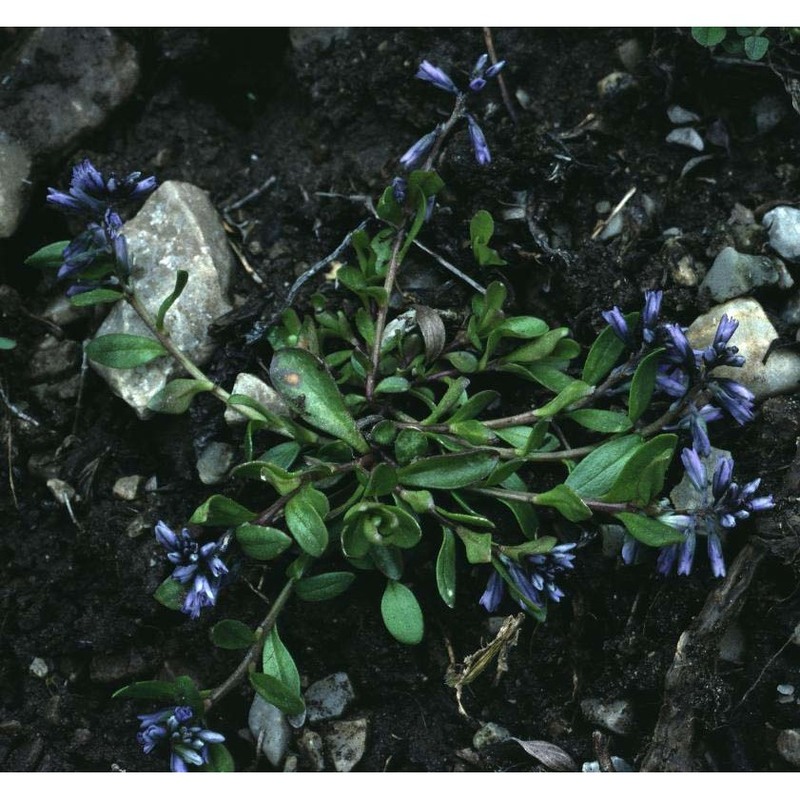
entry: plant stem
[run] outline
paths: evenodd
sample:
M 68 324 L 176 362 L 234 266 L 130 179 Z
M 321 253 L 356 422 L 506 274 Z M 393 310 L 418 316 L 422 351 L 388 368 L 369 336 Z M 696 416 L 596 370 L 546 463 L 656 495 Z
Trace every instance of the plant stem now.
M 386 293 L 386 302 L 380 308 L 376 319 L 374 339 L 371 357 L 371 368 L 366 380 L 365 392 L 367 400 L 372 400 L 380 357 L 382 341 L 389 309 L 391 295 L 400 265 L 399 253 L 405 234 L 403 227 L 396 234 L 391 257 L 384 284 L 384 289 Z
M 198 380 L 212 384 L 211 394 L 227 405 L 231 394 L 217 385 L 204 374 L 172 340 L 168 333 L 158 329 L 154 319 L 134 291 L 126 291 L 125 299 L 146 326 L 168 352 L 190 376 Z M 263 421 L 262 415 L 247 406 L 237 406 L 236 410 L 248 419 Z
M 290 578 L 286 583 L 267 614 L 255 632 L 256 639 L 240 663 L 227 679 L 210 693 L 203 703 L 206 713 L 233 689 L 250 671 L 263 645 L 264 639 L 274 626 L 280 613 L 293 592 L 295 578 Z
M 539 496 L 539 493 L 534 493 L 494 488 L 471 488 L 467 490 L 475 493 L 500 499 L 513 500 L 535 504 Z M 584 504 L 594 511 L 610 514 L 618 513 L 631 510 L 631 506 L 627 503 L 610 503 L 597 500 L 582 499 Z

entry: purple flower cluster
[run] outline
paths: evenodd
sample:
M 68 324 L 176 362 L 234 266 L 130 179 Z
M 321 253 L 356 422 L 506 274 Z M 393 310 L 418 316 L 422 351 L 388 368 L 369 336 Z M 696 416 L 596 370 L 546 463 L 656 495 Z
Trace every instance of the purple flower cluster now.
M 228 568 L 220 558 L 223 548 L 220 542 L 211 542 L 201 545 L 184 528 L 180 533 L 176 533 L 160 520 L 155 527 L 156 540 L 167 550 L 167 558 L 174 567 L 171 577 L 180 583 L 186 585 L 191 584 L 181 610 L 195 619 L 199 617 L 203 608 L 215 605 L 222 577 L 228 573 Z
M 440 125 L 433 130 L 427 133 L 411 146 L 400 159 L 400 165 L 406 170 L 411 170 L 419 166 L 432 149 L 444 130 L 444 126 Z M 463 103 L 466 93 L 461 92 L 446 72 L 424 59 L 419 67 L 415 77 L 430 83 L 437 88 L 454 95 Z M 506 64 L 503 60 L 489 66 L 489 54 L 483 54 L 477 60 L 470 75 L 469 90 L 473 92 L 479 92 L 486 86 L 487 81 L 497 76 Z M 462 111 L 461 115 L 466 119 L 469 134 L 477 163 L 482 166 L 491 162 L 491 155 L 483 132 L 473 116 Z
M 58 210 L 81 219 L 86 222 L 86 228 L 63 251 L 63 263 L 58 273 L 58 278 L 76 281 L 66 292 L 70 296 L 101 287 L 119 287 L 129 274 L 130 267 L 127 243 L 122 232 L 123 221 L 118 211 L 122 206 L 139 201 L 152 192 L 156 185 L 155 177 L 141 178 L 141 172 L 134 172 L 123 178 L 117 178 L 113 173 L 106 179 L 89 160 L 85 159 L 73 168 L 71 183 L 68 192 L 62 192 L 52 187 L 48 188 L 47 202 Z
M 660 521 L 680 531 L 685 537 L 683 542 L 666 546 L 660 549 L 656 566 L 658 573 L 667 576 L 676 568 L 677 575 L 688 575 L 692 570 L 698 536 L 706 536 L 708 555 L 714 577 L 723 577 L 726 573 L 723 549 L 725 533 L 740 521 L 748 518 L 752 513 L 772 509 L 775 505 L 771 495 L 755 496 L 761 482 L 760 477 L 742 486 L 733 481 L 734 461 L 728 456 L 721 456 L 716 459 L 711 480 L 706 462 L 695 449 L 685 448 L 680 456 L 694 496 L 689 508 L 666 512 L 659 517 Z M 634 561 L 638 544 L 628 535 L 621 556 L 628 565 Z
M 170 767 L 172 772 L 187 772 L 189 766 L 201 766 L 208 763 L 209 759 L 208 745 L 225 742 L 225 737 L 218 733 L 205 729 L 200 725 L 190 725 L 195 715 L 192 708 L 186 705 L 162 710 L 151 714 L 137 716 L 141 723 L 137 739 L 146 755 L 163 744 L 170 747 Z
M 520 606 L 525 610 L 527 601 L 538 608 L 544 608 L 548 598 L 554 602 L 558 602 L 564 597 L 564 593 L 555 583 L 558 574 L 573 568 L 574 555 L 570 552 L 575 546 L 574 542 L 555 546 L 549 553 L 529 555 L 520 563 L 502 555 L 499 558 L 503 568 L 508 576 L 513 593 L 517 596 Z M 478 603 L 491 613 L 498 608 L 505 594 L 505 580 L 498 571 L 492 571 L 486 588 Z

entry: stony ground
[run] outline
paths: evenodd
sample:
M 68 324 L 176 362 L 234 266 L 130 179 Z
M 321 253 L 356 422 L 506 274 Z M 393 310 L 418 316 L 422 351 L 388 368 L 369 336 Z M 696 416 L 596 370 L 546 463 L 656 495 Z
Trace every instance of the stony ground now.
M 512 291 L 511 308 L 569 328 L 587 346 L 600 327 L 603 308 L 638 309 L 644 289 L 663 288 L 666 312 L 686 326 L 720 302 L 755 303 L 761 341 L 779 336 L 782 349 L 757 373 L 768 385 L 756 422 L 744 429 L 722 424 L 715 443 L 732 451 L 744 478 L 762 476 L 779 507 L 732 538 L 730 580 L 714 581 L 703 564 L 689 578 L 661 580 L 648 564 L 625 569 L 596 536 L 587 538 L 564 601 L 541 627 L 526 621 L 499 682 L 485 674 L 464 692 L 465 718 L 443 679 L 450 665 L 475 651 L 494 629 L 478 607 L 482 575 L 465 575 L 454 612 L 442 607 L 423 564 L 419 584 L 429 626 L 423 645 L 403 648 L 383 631 L 370 577 L 325 607 L 289 606 L 281 630 L 308 683 L 345 671 L 355 693 L 345 715 L 355 741 L 367 727 L 358 770 L 537 770 L 544 762 L 512 742 L 494 743 L 484 723 L 501 725 L 519 739 L 551 742 L 579 767 L 585 762 L 653 769 L 782 770 L 800 767 L 798 537 L 796 439 L 800 415 L 794 340 L 799 321 L 792 223 L 798 192 L 797 48 L 777 29 L 767 63 L 708 54 L 683 30 L 494 30 L 516 123 L 496 88 L 486 92 L 478 113 L 495 158 L 484 171 L 475 167 L 466 133 L 455 134 L 439 165 L 447 186 L 442 212 L 425 234 L 425 243 L 482 283 L 500 277 Z M 236 251 L 229 284 L 233 311 L 215 322 L 210 375 L 229 389 L 239 371 L 260 372 L 270 349 L 250 335 L 274 317 L 295 277 L 334 249 L 369 213 L 355 196 L 375 196 L 394 174 L 397 156 L 447 112 L 443 94 L 412 78 L 418 61 L 427 57 L 461 80 L 485 45 L 481 30 L 220 30 L 28 31 L 2 28 L 0 37 L 0 334 L 17 339 L 17 349 L 0 353 L 3 441 L 0 483 L 0 766 L 9 771 L 162 770 L 166 764 L 142 754 L 135 740 L 137 706 L 110 699 L 129 680 L 189 674 L 206 686 L 223 680 L 238 658 L 209 645 L 206 621 L 193 623 L 155 604 L 150 595 L 164 576 L 150 527 L 159 517 L 180 525 L 209 492 L 196 473 L 198 459 L 210 441 L 237 444 L 212 402 L 199 401 L 187 417 L 141 419 L 82 364 L 81 345 L 101 324 L 100 314 L 68 315 L 54 304 L 62 289 L 21 262 L 42 244 L 71 235 L 63 220 L 43 206 L 44 187 L 67 184 L 70 165 L 87 155 L 104 170 L 138 170 L 201 187 L 225 218 Z M 225 733 L 240 769 L 272 769 L 247 734 L 248 692 L 233 693 L 210 722 Z M 488 275 L 471 264 L 466 221 L 481 207 L 498 219 L 497 246 L 509 265 Z M 412 279 L 427 302 L 460 306 L 470 295 L 462 282 L 421 260 Z M 240 583 L 227 599 L 246 620 L 262 617 L 262 601 Z M 299 769 L 318 768 L 313 735 L 290 742 Z M 691 673 L 670 671 L 681 633 Z M 314 732 L 330 738 L 331 723 L 319 723 Z M 117 481 L 139 475 L 124 494 Z M 325 766 L 336 766 L 329 741 Z

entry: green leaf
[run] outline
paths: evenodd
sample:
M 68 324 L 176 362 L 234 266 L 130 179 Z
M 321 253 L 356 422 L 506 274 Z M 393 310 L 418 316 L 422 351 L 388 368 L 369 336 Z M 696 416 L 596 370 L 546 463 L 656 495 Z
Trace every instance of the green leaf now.
M 428 198 L 435 196 L 444 186 L 444 182 L 438 174 L 433 170 L 414 170 L 409 174 L 408 181 L 410 186 L 418 187 L 424 196 Z
M 84 307 L 99 304 L 115 302 L 124 297 L 123 293 L 116 290 L 104 288 L 99 288 L 87 292 L 83 292 L 73 296 L 69 299 L 71 305 L 75 307 Z
M 441 507 L 436 507 L 436 512 L 447 520 L 464 525 L 469 525 L 484 529 L 493 530 L 496 524 L 486 517 L 475 513 L 462 513 L 450 511 Z
M 147 406 L 150 410 L 167 414 L 180 414 L 187 411 L 193 399 L 197 394 L 210 391 L 215 387 L 211 382 L 194 379 L 179 378 L 171 381 L 149 399 Z
M 424 623 L 421 609 L 412 591 L 404 585 L 393 580 L 389 580 L 381 600 L 381 614 L 386 627 L 392 636 L 403 644 L 413 645 L 421 642 L 424 632 Z
M 500 398 L 500 393 L 494 390 L 483 390 L 473 395 L 450 416 L 449 422 L 454 423 L 460 422 L 472 419 L 476 417 L 489 406 L 494 402 Z
M 207 526 L 229 527 L 252 521 L 259 515 L 249 510 L 232 500 L 222 495 L 217 494 L 210 497 L 194 511 L 189 521 L 192 524 Z
M 402 575 L 403 569 L 403 560 L 401 551 L 396 547 L 389 545 L 385 546 L 379 545 L 371 545 L 369 548 L 369 555 L 373 565 L 377 569 L 386 577 L 392 580 L 399 580 Z
M 369 452 L 370 448 L 355 423 L 346 406 L 338 387 L 322 361 L 309 352 L 301 349 L 282 349 L 274 354 L 270 368 L 270 375 L 273 386 L 299 415 L 316 427 L 344 441 L 361 454 Z
M 271 527 L 243 523 L 236 528 L 236 538 L 243 551 L 248 557 L 262 561 L 269 561 L 284 553 L 292 544 L 292 539 L 281 530 Z
M 420 459 L 398 470 L 398 478 L 403 485 L 434 489 L 458 489 L 477 483 L 486 478 L 495 467 L 499 459 L 498 454 L 491 451 L 481 450 L 477 451 L 466 451 Z
M 753 61 L 758 61 L 762 59 L 767 52 L 770 44 L 769 39 L 763 36 L 754 36 L 747 36 L 744 40 L 744 51 L 748 58 Z
M 167 701 L 176 699 L 176 685 L 172 682 L 152 680 L 146 681 L 135 682 L 119 689 L 112 695 L 112 699 L 150 700 Z
M 155 323 L 157 331 L 163 331 L 164 327 L 164 319 L 166 314 L 171 307 L 181 295 L 188 281 L 189 275 L 187 271 L 179 269 L 176 274 L 176 279 L 174 288 L 170 295 L 162 302 L 158 310 Z
M 626 462 L 611 488 L 602 499 L 613 502 L 635 501 L 642 504 L 647 504 L 659 494 L 663 487 L 667 470 L 672 460 L 678 439 L 676 434 L 662 434 L 641 445 L 637 449 Z
M 290 716 L 302 714 L 305 709 L 305 704 L 301 696 L 295 693 L 280 680 L 272 676 L 261 673 L 250 673 L 249 679 L 252 686 L 262 698 Z
M 455 529 L 464 546 L 468 563 L 473 564 L 490 563 L 492 558 L 492 536 L 488 533 L 478 533 L 459 526 Z
M 261 456 L 259 460 L 271 463 L 282 469 L 289 470 L 294 463 L 301 450 L 301 446 L 295 442 L 284 442 L 270 448 Z
M 435 423 L 456 405 L 464 394 L 470 383 L 469 379 L 464 377 L 460 377 L 450 381 L 447 389 L 441 399 L 437 404 L 434 410 L 422 423 L 429 425 Z
M 477 420 L 473 419 L 452 423 L 448 425 L 448 431 L 462 440 L 471 445 L 477 446 L 486 445 L 496 441 L 496 436 L 493 430 Z
M 182 584 L 170 577 L 164 580 L 155 591 L 153 596 L 155 600 L 164 606 L 172 610 L 180 610 L 183 604 L 187 591 Z
M 632 379 L 628 403 L 629 408 L 628 415 L 632 422 L 636 422 L 648 407 L 654 391 L 659 358 L 664 351 L 660 348 L 650 353 L 639 363 Z
M 365 490 L 365 495 L 375 497 L 391 493 L 397 485 L 398 479 L 396 469 L 388 464 L 384 463 L 378 463 L 371 472 Z
M 416 429 L 404 429 L 399 432 L 396 438 L 394 445 L 394 451 L 396 459 L 400 464 L 406 464 L 418 457 L 426 454 L 428 450 L 428 439 L 422 432 Z
M 470 239 L 475 258 L 480 266 L 502 266 L 506 263 L 493 248 L 487 246 L 494 232 L 494 222 L 490 213 L 485 210 L 479 210 L 470 221 Z
M 204 771 L 215 772 L 235 772 L 235 764 L 232 756 L 223 743 L 211 743 L 207 745 L 208 760 L 204 767 Z
M 16 347 L 16 341 L 9 338 L 0 336 L 0 350 L 10 350 Z
M 376 394 L 399 394 L 408 391 L 410 384 L 408 380 L 400 376 L 390 376 L 382 380 L 376 385 L 374 390 Z
M 274 625 L 265 638 L 262 653 L 262 670 L 264 674 L 278 679 L 298 697 L 301 692 L 301 685 L 299 673 L 293 658 L 281 640 L 277 626 Z
M 210 632 L 210 637 L 213 644 L 223 649 L 232 650 L 245 649 L 251 646 L 255 640 L 255 636 L 252 630 L 246 625 L 238 620 L 228 619 L 221 621 L 214 625 Z
M 682 532 L 653 518 L 634 513 L 622 512 L 615 515 L 624 525 L 630 534 L 636 539 L 647 545 L 654 547 L 662 547 L 670 544 L 683 542 L 687 539 Z
M 60 268 L 64 261 L 63 254 L 65 249 L 72 243 L 68 240 L 51 243 L 42 247 L 24 260 L 24 265 L 42 268 Z
M 521 545 L 515 546 L 501 546 L 500 549 L 503 554 L 516 560 L 524 556 L 546 553 L 550 552 L 557 543 L 557 538 L 550 536 L 544 536 L 537 539 L 529 541 Z
M 404 214 L 402 207 L 397 202 L 394 196 L 394 191 L 392 186 L 387 186 L 377 203 L 376 212 L 379 218 L 393 225 L 398 226 L 403 222 Z
M 588 430 L 604 433 L 619 433 L 627 431 L 633 426 L 629 417 L 622 413 L 603 410 L 587 409 L 580 409 L 569 413 L 567 417 Z
M 568 476 L 564 483 L 584 498 L 595 499 L 603 496 L 613 485 L 625 465 L 642 442 L 641 437 L 635 433 L 603 444 L 583 459 Z
M 154 359 L 167 354 L 165 348 L 156 340 L 129 334 L 108 334 L 94 339 L 86 345 L 86 352 L 89 358 L 104 366 L 120 369 L 130 369 L 148 363 Z
M 567 485 L 561 484 L 546 492 L 537 494 L 534 503 L 538 505 L 542 505 L 555 508 L 567 519 L 572 522 L 579 522 L 592 517 L 592 512 L 575 491 Z
M 447 606 L 451 608 L 455 607 L 456 588 L 455 536 L 450 528 L 442 528 L 443 540 L 436 560 L 436 578 L 439 595 Z
M 299 488 L 302 482 L 297 473 L 290 472 L 270 462 L 264 461 L 253 461 L 240 464 L 230 471 L 233 477 L 264 481 L 272 485 L 279 494 L 285 495 Z
M 697 43 L 703 46 L 711 48 L 720 43 L 726 38 L 727 30 L 725 27 L 692 27 L 691 32 L 692 36 Z
M 345 571 L 325 573 L 305 578 L 297 582 L 294 587 L 296 596 L 300 599 L 307 602 L 317 602 L 331 599 L 345 592 L 350 586 L 356 577 L 353 573 Z
M 561 327 L 550 331 L 500 359 L 501 363 L 519 363 L 524 364 L 534 362 L 550 355 L 562 339 L 569 335 L 569 328 Z
M 583 368 L 582 379 L 590 385 L 596 385 L 605 378 L 615 365 L 625 348 L 625 344 L 616 335 L 609 324 L 600 333 L 590 349 Z M 624 316 L 630 330 L 635 329 L 640 317 L 639 311 Z
M 442 356 L 456 369 L 462 373 L 471 373 L 476 371 L 479 363 L 477 357 L 473 354 L 467 351 L 456 351 Z
M 581 399 L 589 395 L 594 391 L 594 387 L 580 380 L 576 380 L 561 391 L 556 397 L 545 405 L 537 409 L 533 412 L 537 417 L 544 418 L 549 418 Z
M 296 495 L 288 502 L 285 512 L 286 524 L 296 541 L 305 552 L 314 557 L 320 557 L 324 552 L 328 544 L 329 537 L 326 525 L 317 510 L 309 501 L 308 497 L 301 493 Z

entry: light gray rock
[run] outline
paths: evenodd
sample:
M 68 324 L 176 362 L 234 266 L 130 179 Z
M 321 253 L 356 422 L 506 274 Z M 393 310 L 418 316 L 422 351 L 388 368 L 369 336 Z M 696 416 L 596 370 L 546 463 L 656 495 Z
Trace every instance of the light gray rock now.
M 638 86 L 636 79 L 629 73 L 621 71 L 616 71 L 607 75 L 598 82 L 597 87 L 599 97 L 604 103 L 613 104 L 621 100 L 626 96 L 631 94 Z
M 777 338 L 777 333 L 760 304 L 751 298 L 740 298 L 717 306 L 695 320 L 687 331 L 687 337 L 694 348 L 702 349 L 712 341 L 722 314 L 739 321 L 739 326 L 730 340 L 730 344 L 737 347 L 746 360 L 743 368 L 723 367 L 714 370 L 715 375 L 735 380 L 745 385 L 754 393 L 757 400 L 784 393 L 795 392 L 800 381 L 800 356 L 787 350 L 775 350 L 764 365 L 762 360 L 771 342 Z
M 479 751 L 493 745 L 506 741 L 511 738 L 511 734 L 509 730 L 503 726 L 493 722 L 485 723 L 474 735 L 472 743 L 475 750 Z
M 347 674 L 342 671 L 328 676 L 310 685 L 305 694 L 307 714 L 307 720 L 311 723 L 338 718 L 344 713 L 355 696 L 354 690 Z
M 791 261 L 800 260 L 800 209 L 787 206 L 778 206 L 763 216 L 763 224 L 769 233 L 769 243 L 778 254 Z
M 138 495 L 145 479 L 142 475 L 131 475 L 119 478 L 115 483 L 112 490 L 114 497 L 121 500 L 130 501 L 135 500 Z
M 240 373 L 236 379 L 231 394 L 239 394 L 246 395 L 277 415 L 289 416 L 289 412 L 284 402 L 278 393 L 261 379 L 249 373 Z M 225 422 L 230 425 L 244 424 L 248 420 L 244 415 L 229 406 L 225 411 L 224 416 Z
M 707 290 L 715 301 L 722 302 L 750 293 L 756 288 L 767 285 L 775 285 L 783 289 L 791 288 L 794 282 L 781 259 L 739 253 L 733 247 L 726 247 L 717 255 L 700 288 Z
M 781 731 L 777 738 L 777 748 L 780 755 L 786 761 L 794 766 L 800 767 L 800 729 L 787 729 Z
M 195 364 L 202 366 L 211 356 L 215 346 L 208 333 L 208 327 L 215 319 L 231 310 L 227 295 L 233 263 L 233 257 L 217 214 L 205 192 L 189 183 L 166 182 L 153 193 L 135 218 L 126 224 L 123 229 L 133 261 L 132 280 L 135 290 L 151 314 L 155 316 L 162 301 L 174 290 L 176 272 L 181 268 L 189 273 L 188 283 L 180 297 L 167 313 L 165 323 L 171 339 Z M 153 414 L 147 407 L 148 400 L 170 380 L 180 374 L 180 368 L 168 355 L 133 369 L 118 370 L 91 363 L 114 392 L 133 408 L 140 418 L 145 419 Z M 152 337 L 136 313 L 126 303 L 116 303 L 98 332 L 98 336 L 121 333 Z
M 694 128 L 688 127 L 681 127 L 673 130 L 666 136 L 666 143 L 676 144 L 690 148 L 700 152 L 704 151 L 705 145 L 701 136 Z
M 626 735 L 632 732 L 635 726 L 633 708 L 627 700 L 620 699 L 606 703 L 598 699 L 588 699 L 581 702 L 581 711 L 588 721 L 601 726 L 616 734 Z
M 616 49 L 616 54 L 620 61 L 628 72 L 635 72 L 645 57 L 645 52 L 639 40 L 632 38 L 622 42 Z
M 49 320 L 59 326 L 64 326 L 85 318 L 92 315 L 92 309 L 88 307 L 81 307 L 72 305 L 66 295 L 62 293 L 52 299 L 42 313 L 42 317 Z
M 366 749 L 368 721 L 365 717 L 352 720 L 331 722 L 323 736 L 326 752 L 336 772 L 349 772 L 356 766 L 363 756 Z
M 30 190 L 31 158 L 26 148 L 0 130 L 0 238 L 7 238 L 14 233 L 25 210 Z
M 280 767 L 286 754 L 291 736 L 291 730 L 284 713 L 256 693 L 248 715 L 248 727 L 257 744 L 261 739 L 261 751 L 273 767 Z
M 40 657 L 35 657 L 31 662 L 29 666 L 29 670 L 31 674 L 38 678 L 43 679 L 49 674 L 49 668 L 45 660 Z
M 679 105 L 672 105 L 667 108 L 667 115 L 671 123 L 678 125 L 686 125 L 700 121 L 699 115 Z
M 197 462 L 197 471 L 201 482 L 206 485 L 213 485 L 223 482 L 233 462 L 235 451 L 230 444 L 218 442 L 211 442 L 203 451 Z
M 66 28 L 33 28 L 19 47 L 14 47 L 0 65 L 0 73 L 3 77 L 3 91 L 0 95 L 0 239 L 13 234 L 28 203 L 30 186 L 38 179 L 37 165 L 45 164 L 50 158 L 73 149 L 81 137 L 102 125 L 110 113 L 131 95 L 139 78 L 139 67 L 135 49 L 107 28 Z
M 319 773 L 325 769 L 325 762 L 322 739 L 319 734 L 307 728 L 298 738 L 297 743 L 311 765 L 312 770 Z

